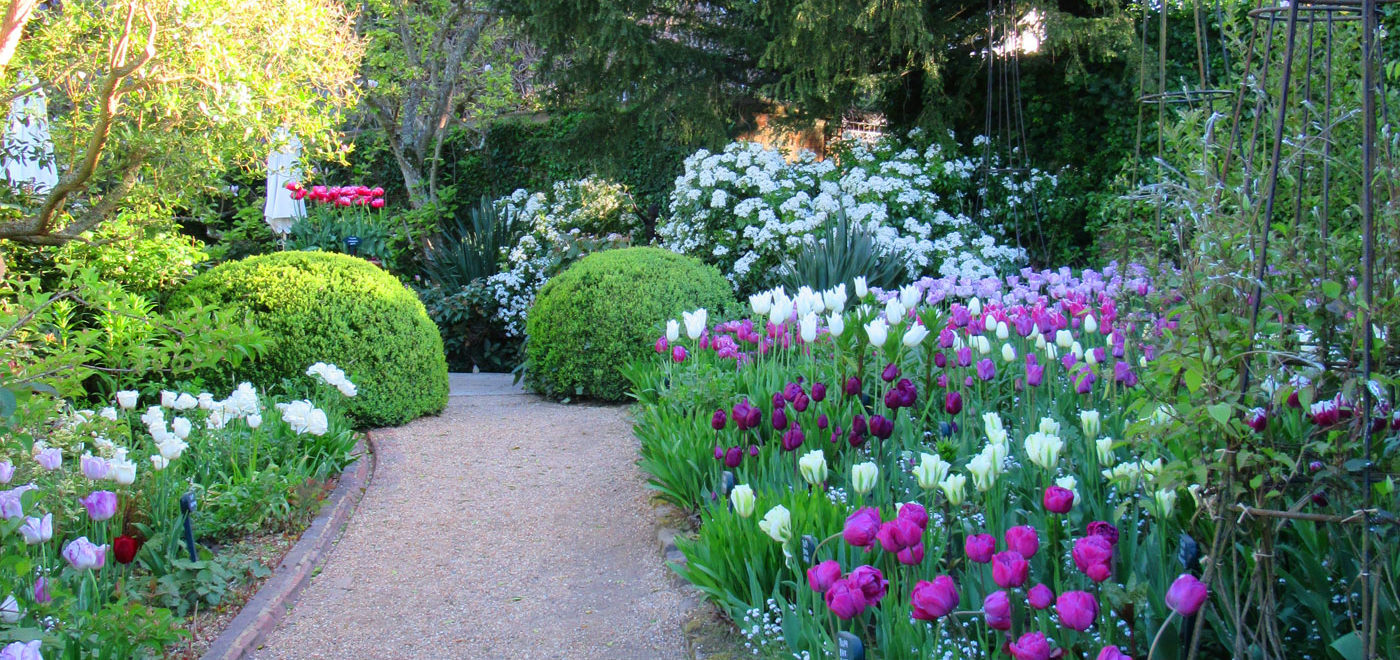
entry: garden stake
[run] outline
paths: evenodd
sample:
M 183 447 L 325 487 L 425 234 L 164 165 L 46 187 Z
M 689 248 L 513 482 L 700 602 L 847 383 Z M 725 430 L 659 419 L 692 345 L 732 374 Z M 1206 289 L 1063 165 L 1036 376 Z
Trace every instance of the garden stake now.
M 191 516 L 196 507 L 196 500 L 193 491 L 184 494 L 180 500 L 180 505 L 184 520 L 184 538 L 187 550 L 190 556 L 190 561 L 194 562 L 198 561 L 198 557 L 195 544 Z

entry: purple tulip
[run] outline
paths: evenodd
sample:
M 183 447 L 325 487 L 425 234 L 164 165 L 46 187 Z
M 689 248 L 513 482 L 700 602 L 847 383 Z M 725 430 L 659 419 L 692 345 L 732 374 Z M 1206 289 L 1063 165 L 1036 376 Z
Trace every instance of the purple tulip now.
M 712 429 L 719 431 L 724 429 L 727 424 L 727 419 L 725 411 L 722 409 L 717 409 L 713 414 L 711 420 Z
M 62 459 L 61 449 L 49 447 L 51 448 L 45 448 L 36 453 L 35 457 L 37 462 L 46 470 L 51 471 L 57 470 L 61 467 Z
M 853 428 L 849 433 L 847 437 L 849 443 L 853 448 L 857 448 L 861 446 L 866 442 L 867 438 L 864 433 L 860 432 Z
M 940 351 L 935 353 L 933 357 L 935 366 L 941 369 L 946 368 L 947 364 L 947 359 L 943 352 Z
M 1015 551 L 1027 559 L 1033 557 L 1039 549 L 1039 541 L 1037 533 L 1033 527 L 1028 525 L 1009 528 L 1004 536 L 1008 549 Z
M 931 582 L 921 581 L 916 584 L 911 594 L 912 615 L 916 620 L 933 621 L 947 615 L 956 609 L 959 601 L 959 596 L 955 583 L 949 575 L 940 575 Z
M 890 362 L 884 369 L 881 375 L 882 380 L 886 382 L 892 382 L 899 377 L 900 371 L 896 365 Z
M 1099 610 L 1097 601 L 1093 595 L 1085 591 L 1069 591 L 1059 595 L 1056 602 L 1056 611 L 1062 624 L 1069 628 L 1083 632 L 1093 625 Z
M 955 304 L 951 310 L 951 319 L 954 326 L 959 328 L 967 326 L 971 319 L 970 311 L 965 307 L 959 304 Z
M 811 400 L 818 403 L 822 402 L 826 398 L 827 387 L 825 384 L 819 382 L 812 384 L 811 391 Z
M 984 600 L 983 609 L 987 625 L 992 629 L 1005 631 L 1011 628 L 1011 605 L 1006 592 L 998 590 L 988 595 Z
M 1106 539 L 1111 546 L 1116 546 L 1119 536 L 1119 531 L 1113 524 L 1103 521 L 1094 521 L 1086 524 L 1086 534 L 1100 536 Z
M 811 404 L 810 398 L 804 393 L 799 393 L 792 403 L 794 410 L 799 413 L 805 412 Z
M 1191 616 L 1201 609 L 1208 596 L 1208 589 L 1200 580 L 1189 574 L 1182 574 L 1171 584 L 1165 597 L 1166 605 L 1173 611 L 1182 616 Z
M 1042 384 L 1045 370 L 1044 366 L 1037 364 L 1027 365 L 1027 377 L 1026 381 L 1029 386 L 1036 387 Z
M 1023 635 L 1017 640 L 1010 643 L 1008 648 L 1014 660 L 1048 660 L 1051 656 L 1051 650 L 1045 634 L 1039 632 L 1031 632 Z
M 965 552 L 969 559 L 974 562 L 983 564 L 991 562 L 993 554 L 995 551 L 996 538 L 988 534 L 975 534 L 967 537 L 965 541 Z
M 847 578 L 864 593 L 866 601 L 872 606 L 877 605 L 887 593 L 888 585 L 888 580 L 884 579 L 882 573 L 872 566 L 865 565 L 855 568 Z
M 1062 487 L 1052 485 L 1044 491 L 1042 503 L 1046 510 L 1058 514 L 1063 514 L 1067 513 L 1072 509 L 1074 501 L 1074 493 L 1071 491 Z
M 985 382 L 991 380 L 996 375 L 996 368 L 994 363 L 989 359 L 985 358 L 978 361 L 976 365 L 976 371 L 978 378 Z
M 52 596 L 50 592 L 48 577 L 41 577 L 36 579 L 33 589 L 33 598 L 36 603 L 45 604 L 52 602 Z
M 1132 657 L 1121 651 L 1118 646 L 1105 646 L 1096 657 L 1096 660 L 1132 660 Z
M 1078 360 L 1073 353 L 1067 353 L 1060 358 L 1062 366 L 1067 372 L 1074 367 Z
M 801 429 L 800 425 L 794 422 L 788 430 L 781 435 L 781 448 L 785 451 L 789 452 L 794 451 L 800 447 L 805 440 L 805 436 Z
M 896 556 L 898 562 L 903 565 L 912 566 L 920 564 L 925 556 L 925 545 L 921 542 L 915 545 L 907 547 L 899 551 Z
M 844 394 L 848 396 L 857 396 L 861 393 L 862 385 L 860 378 L 852 375 L 845 383 L 843 389 Z
M 1076 392 L 1080 394 L 1087 394 L 1091 392 L 1093 383 L 1096 379 L 1092 371 L 1085 365 L 1076 375 L 1074 379 Z
M 725 451 L 720 445 L 716 444 L 714 448 L 714 458 L 717 460 L 723 460 L 725 455 Z
M 841 578 L 842 570 L 838 562 L 834 560 L 827 560 L 808 568 L 807 575 L 810 587 L 814 592 L 825 593 L 837 581 Z
M 800 384 L 795 382 L 788 382 L 781 393 L 781 397 L 788 402 L 794 402 L 799 395 L 803 394 L 803 390 Z M 775 397 L 775 406 L 777 401 Z
M 955 415 L 961 412 L 963 408 L 962 396 L 956 391 L 950 391 L 945 396 L 945 412 L 951 415 Z
M 1030 606 L 1036 610 L 1043 610 L 1051 606 L 1055 600 L 1055 595 L 1049 587 L 1042 583 L 1035 586 L 1028 591 L 1028 602 Z
M 843 620 L 849 620 L 863 613 L 867 606 L 863 591 L 848 578 L 836 581 L 824 592 L 824 600 L 830 610 L 839 618 Z
M 750 444 L 748 450 L 749 456 L 754 457 L 759 456 L 760 449 L 757 444 Z
M 64 559 L 74 568 L 78 570 L 99 569 L 105 565 L 108 546 L 104 544 L 100 546 L 93 544 L 84 536 L 69 542 L 64 548 L 61 553 Z
M 743 431 L 752 426 L 749 422 L 749 412 L 751 405 L 745 397 L 740 403 L 736 404 L 732 410 L 734 422 L 739 430 Z
M 688 353 L 685 347 L 681 345 L 672 346 L 671 357 L 674 363 L 682 363 L 687 358 Z
M 1029 565 L 1025 558 L 1018 552 L 1014 550 L 1008 550 L 994 555 L 992 559 L 992 570 L 994 582 L 999 586 L 1009 589 L 1019 587 L 1025 583 L 1028 577 Z
M 972 364 L 972 351 L 970 347 L 963 346 L 955 351 L 958 367 L 966 367 Z
M 883 440 L 888 439 L 892 436 L 893 428 L 893 422 L 881 415 L 872 415 L 869 420 L 869 430 L 872 435 Z
M 110 491 L 94 491 L 85 498 L 79 498 L 91 519 L 95 521 L 101 521 L 109 519 L 115 515 L 117 507 L 117 497 L 115 493 Z
M 664 354 L 669 349 L 669 345 L 665 336 L 663 336 L 658 338 L 655 344 L 655 351 L 659 354 Z
M 773 394 L 771 400 L 772 408 L 776 410 L 785 408 L 788 401 L 781 391 Z
M 913 502 L 903 504 L 898 510 L 897 518 L 909 520 L 922 529 L 926 528 L 929 521 L 929 517 L 925 508 L 921 505 Z
M 1114 381 L 1127 387 L 1134 387 L 1139 381 L 1138 377 L 1127 362 L 1121 361 L 1116 361 L 1114 365 Z
M 777 431 L 784 431 L 788 426 L 788 421 L 784 409 L 780 408 L 776 408 L 772 415 L 772 421 L 771 421 L 773 429 Z
M 939 332 L 938 343 L 939 347 L 945 349 L 951 348 L 955 342 L 955 334 L 949 329 L 945 328 Z
M 726 450 L 724 460 L 726 467 L 731 468 L 736 468 L 742 463 L 743 457 L 743 448 L 736 446 Z
M 852 419 L 851 430 L 854 433 L 864 434 L 868 431 L 866 419 L 863 415 L 856 414 Z
M 13 464 L 7 460 L 5 461 L 0 461 L 0 484 L 8 484 L 13 478 L 15 468 Z
M 109 471 L 109 466 L 106 460 L 100 457 L 96 457 L 89 455 L 85 455 L 80 458 L 81 471 L 87 479 L 95 481 L 104 479 L 107 475 Z
M 868 548 L 874 545 L 881 526 L 880 514 L 876 508 L 868 507 L 856 510 L 847 517 L 842 533 L 843 539 L 852 546 Z

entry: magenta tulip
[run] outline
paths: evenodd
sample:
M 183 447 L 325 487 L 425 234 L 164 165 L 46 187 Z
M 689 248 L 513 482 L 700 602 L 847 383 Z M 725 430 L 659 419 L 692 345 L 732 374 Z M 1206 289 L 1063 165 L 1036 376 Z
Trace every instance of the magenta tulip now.
M 1111 564 L 1113 557 L 1113 547 L 1105 537 L 1097 535 L 1091 535 L 1075 540 L 1072 551 L 1072 558 L 1078 568 L 1096 582 L 1103 582 L 1111 573 Z
M 987 625 L 992 629 L 1005 631 L 1011 628 L 1011 604 L 1005 591 L 997 591 L 990 594 L 984 599 L 983 610 Z
M 965 541 L 965 553 L 971 561 L 984 564 L 990 562 L 995 551 L 995 538 L 989 534 L 977 534 L 968 536 Z
M 1018 552 L 1025 560 L 1033 557 L 1039 548 L 1039 541 L 1038 536 L 1034 528 L 1028 525 L 1009 528 L 1005 534 L 1005 539 L 1008 549 Z
M 1009 647 L 1012 657 L 1016 660 L 1048 660 L 1051 656 L 1051 650 L 1048 642 L 1044 634 L 1039 632 L 1031 632 L 1023 635 L 1017 640 L 1010 643 Z
M 916 620 L 933 621 L 954 611 L 959 601 L 959 596 L 956 585 L 951 577 L 946 575 L 940 575 L 931 582 L 921 581 L 916 584 L 911 594 L 912 615 Z
M 911 502 L 903 504 L 898 510 L 897 517 L 900 519 L 908 519 L 921 528 L 926 528 L 929 520 L 929 517 L 926 509 L 918 503 Z
M 1208 595 L 1208 588 L 1199 579 L 1189 574 L 1182 574 L 1170 586 L 1165 597 L 1166 604 L 1173 611 L 1182 616 L 1190 616 L 1199 611 L 1207 599 Z
M 834 560 L 827 560 L 808 568 L 807 574 L 809 585 L 814 592 L 825 593 L 833 584 L 841 578 L 842 571 L 838 562 Z
M 1132 660 L 1132 657 L 1122 652 L 1118 646 L 1105 646 L 1096 657 L 1096 660 Z
M 674 363 L 682 363 L 687 357 L 688 353 L 684 346 L 678 345 L 672 347 L 671 356 Z
M 1074 493 L 1066 488 L 1051 485 L 1044 492 L 1042 502 L 1046 510 L 1058 514 L 1063 514 L 1067 513 L 1072 509 L 1074 501 Z
M 1071 591 L 1060 594 L 1056 602 L 1056 610 L 1062 624 L 1069 628 L 1079 631 L 1085 631 L 1092 626 L 1098 614 L 1098 603 L 1093 595 L 1084 591 Z
M 856 510 L 847 517 L 842 534 L 844 540 L 852 546 L 869 548 L 874 544 L 881 526 L 880 514 L 876 508 L 868 507 Z
M 872 606 L 877 605 L 887 593 L 888 585 L 888 580 L 884 579 L 882 573 L 872 566 L 864 565 L 854 569 L 848 577 L 849 581 L 864 593 L 866 602 Z
M 993 580 L 997 585 L 1007 589 L 1019 587 L 1025 583 L 1028 577 L 1029 564 L 1020 553 L 1013 550 L 1009 550 L 993 555 L 992 563 Z
M 835 581 L 824 593 L 824 600 L 830 610 L 839 618 L 843 620 L 849 620 L 861 614 L 867 606 L 863 591 L 849 579 Z
M 1088 535 L 1095 535 L 1104 537 L 1112 546 L 1116 546 L 1119 536 L 1119 532 L 1117 528 L 1110 523 L 1103 521 L 1093 521 L 1086 526 L 1086 531 Z
M 915 545 L 906 547 L 898 552 L 896 557 L 898 562 L 904 565 L 912 566 L 921 563 L 925 555 L 925 545 L 921 542 Z
M 1028 595 L 1028 602 L 1031 607 L 1037 610 L 1043 610 L 1051 606 L 1055 600 L 1055 595 L 1049 587 L 1042 583 L 1037 585 L 1029 590 Z

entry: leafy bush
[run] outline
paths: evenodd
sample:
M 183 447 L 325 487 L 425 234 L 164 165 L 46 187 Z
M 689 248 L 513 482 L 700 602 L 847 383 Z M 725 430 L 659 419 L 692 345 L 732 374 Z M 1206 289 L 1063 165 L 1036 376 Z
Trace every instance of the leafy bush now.
M 92 267 L 106 280 L 118 284 L 128 292 L 144 295 L 151 294 L 161 298 L 194 276 L 196 266 L 209 259 L 199 241 L 178 233 L 170 223 L 146 223 L 125 215 L 101 226 L 91 237 L 93 242 L 73 241 L 54 251 L 54 264 L 59 267 Z
M 630 248 L 590 254 L 544 286 L 527 320 L 526 381 L 533 390 L 552 397 L 581 396 L 614 401 L 623 399 L 628 387 L 618 368 L 647 354 L 659 325 L 687 310 L 699 307 L 715 309 L 733 300 L 728 284 L 718 271 L 694 259 L 656 248 Z
M 283 252 L 224 264 L 192 280 L 176 297 L 176 304 L 217 303 L 252 314 L 255 323 L 272 338 L 266 357 L 239 369 L 222 372 L 224 383 L 246 378 L 265 383 L 300 374 L 312 363 L 324 360 L 339 364 L 362 389 L 348 413 L 363 425 L 395 425 L 442 410 L 447 400 L 447 370 L 441 338 L 416 296 L 388 273 L 363 260 L 342 255 L 308 252 Z

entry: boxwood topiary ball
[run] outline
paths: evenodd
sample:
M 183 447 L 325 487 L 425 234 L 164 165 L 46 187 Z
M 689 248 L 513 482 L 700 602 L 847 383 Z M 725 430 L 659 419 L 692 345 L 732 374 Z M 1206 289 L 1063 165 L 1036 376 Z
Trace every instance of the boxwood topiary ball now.
M 611 401 L 624 400 L 628 385 L 617 369 L 631 361 L 648 355 L 665 320 L 679 317 L 682 312 L 702 307 L 715 311 L 734 301 L 730 285 L 716 269 L 695 259 L 657 248 L 641 247 L 598 252 L 585 257 L 548 282 L 539 293 L 526 319 L 526 384 L 536 392 L 556 398 L 583 397 Z
M 447 368 L 440 334 L 416 295 L 390 274 L 364 260 L 350 256 L 319 252 L 282 252 L 225 263 L 191 280 L 175 297 L 175 306 L 194 299 L 248 312 L 257 326 L 267 333 L 271 343 L 264 356 L 214 375 L 214 379 L 229 382 L 248 380 L 261 387 L 275 384 L 283 378 L 305 379 L 305 369 L 319 360 L 341 367 L 358 387 L 358 395 L 350 401 L 349 412 L 357 423 L 368 426 L 399 425 L 423 415 L 440 412 L 446 405 L 448 394 Z

